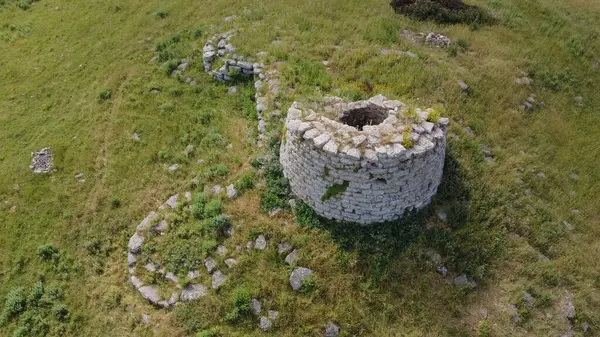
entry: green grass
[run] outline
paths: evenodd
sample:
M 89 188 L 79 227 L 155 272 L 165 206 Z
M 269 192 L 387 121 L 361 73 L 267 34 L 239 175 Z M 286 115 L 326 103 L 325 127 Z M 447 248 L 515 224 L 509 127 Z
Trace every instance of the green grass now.
M 151 336 L 156 323 L 158 336 L 246 336 L 259 334 L 255 318 L 229 324 L 225 318 L 235 307 L 231 296 L 238 286 L 261 298 L 264 306 L 280 311 L 273 336 L 319 336 L 329 320 L 341 323 L 343 336 L 372 336 L 563 335 L 568 329 L 561 302 L 568 293 L 578 310 L 573 330 L 580 335 L 585 321 L 595 335 L 600 329 L 600 265 L 594 257 L 600 254 L 600 169 L 599 61 L 600 7 L 595 0 L 470 1 L 500 18 L 491 26 L 444 25 L 413 20 L 394 13 L 386 1 L 249 1 L 243 9 L 234 1 L 164 3 L 159 1 L 99 2 L 6 1 L 0 1 L 0 144 L 0 301 L 5 314 L 0 335 Z M 289 191 L 275 159 L 255 172 L 254 166 L 256 127 L 252 84 L 239 83 L 236 96 L 202 72 L 201 58 L 196 58 L 181 79 L 165 75 L 174 63 L 199 51 L 209 37 L 233 28 L 241 28 L 232 42 L 244 56 L 269 51 L 269 62 L 282 61 L 282 112 L 294 101 L 334 94 L 358 100 L 379 93 L 420 107 L 442 105 L 459 140 L 450 139 L 446 178 L 431 209 L 403 221 L 368 229 L 325 222 L 304 209 L 270 218 L 264 211 L 288 207 Z M 126 262 L 126 242 L 140 221 L 176 191 L 181 192 L 198 175 L 197 192 L 215 184 L 245 187 L 243 196 L 219 205 L 207 199 L 194 201 L 200 208 L 182 219 L 180 236 L 193 236 L 213 224 L 201 219 L 225 211 L 235 228 L 230 244 L 245 246 L 250 234 L 268 236 L 269 248 L 262 253 L 236 256 L 239 265 L 227 273 L 232 282 L 196 303 L 184 304 L 170 312 L 153 309 L 129 286 Z M 277 241 L 290 241 L 300 252 L 298 264 L 315 270 L 315 287 L 310 293 L 294 294 L 287 283 L 290 271 L 275 250 Z M 204 236 L 193 242 L 180 238 L 157 249 L 174 257 L 173 268 L 184 266 L 187 256 L 201 256 L 218 242 Z M 438 31 L 459 42 L 456 53 L 410 42 L 399 34 L 402 28 L 420 32 Z M 428 250 L 438 251 L 453 276 L 466 271 L 479 285 L 473 290 L 449 286 L 425 257 Z M 30 153 L 51 146 L 57 171 L 43 177 L 29 174 Z M 521 294 L 526 289 L 538 301 L 520 325 L 515 325 L 506 309 L 510 304 L 522 309 Z M 526 113 L 517 108 L 532 92 L 545 107 Z M 535 80 L 530 89 L 513 83 L 523 70 Z M 379 54 L 382 49 L 411 50 L 418 58 Z M 478 145 L 484 144 L 494 151 L 493 163 L 487 163 Z M 446 223 L 440 223 L 434 214 L 441 208 L 449 215 Z M 465 96 L 455 83 L 461 78 L 471 87 Z M 138 317 L 149 312 L 153 324 L 145 326 Z M 185 75 L 195 77 L 197 86 L 184 85 Z M 166 169 L 175 162 L 182 166 L 172 174 Z M 189 156 L 183 152 L 190 143 L 196 149 Z M 236 14 L 238 19 L 223 23 L 222 18 Z M 83 171 L 85 184 L 72 178 Z M 268 143 L 275 152 L 280 138 Z M 574 97 L 583 96 L 583 107 L 578 106 Z M 134 132 L 141 136 L 138 143 L 130 138 Z M 281 124 L 271 123 L 277 135 Z M 464 133 L 468 125 L 475 136 Z M 564 228 L 564 219 L 575 229 Z

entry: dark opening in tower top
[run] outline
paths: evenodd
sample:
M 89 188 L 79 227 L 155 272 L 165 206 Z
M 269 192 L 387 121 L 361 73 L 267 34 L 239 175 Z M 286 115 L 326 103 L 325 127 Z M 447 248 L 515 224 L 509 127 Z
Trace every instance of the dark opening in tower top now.
M 358 130 L 362 130 L 365 125 L 377 125 L 383 122 L 389 115 L 388 110 L 380 106 L 373 104 L 368 104 L 366 107 L 364 106 L 349 109 L 340 113 L 339 118 L 340 122 L 350 126 L 356 127 Z

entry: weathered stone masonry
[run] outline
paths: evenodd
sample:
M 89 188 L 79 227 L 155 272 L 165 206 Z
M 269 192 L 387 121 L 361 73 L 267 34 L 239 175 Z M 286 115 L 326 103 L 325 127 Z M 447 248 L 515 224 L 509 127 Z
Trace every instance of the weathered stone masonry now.
M 285 138 L 281 148 L 281 162 L 293 192 L 313 208 L 318 214 L 331 219 L 351 221 L 365 224 L 399 219 L 407 209 L 421 208 L 430 203 L 432 197 L 436 192 L 442 176 L 446 144 L 447 118 L 439 118 L 433 109 L 422 110 L 417 108 L 409 112 L 409 108 L 401 102 L 389 100 L 380 95 L 366 101 L 347 103 L 336 97 L 328 97 L 322 106 L 304 106 L 295 102 L 289 110 L 286 121 Z M 331 116 L 339 121 L 333 120 L 325 116 Z

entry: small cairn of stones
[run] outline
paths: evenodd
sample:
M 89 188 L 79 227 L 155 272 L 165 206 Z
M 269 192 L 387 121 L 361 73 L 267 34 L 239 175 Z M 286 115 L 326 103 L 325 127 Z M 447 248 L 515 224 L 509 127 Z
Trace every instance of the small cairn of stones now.
M 31 152 L 32 159 L 31 163 L 29 167 L 32 172 L 37 174 L 42 173 L 49 173 L 52 169 L 53 161 L 53 157 L 50 147 L 42 148 L 39 152 Z
M 451 40 L 447 37 L 441 34 L 438 34 L 431 32 L 426 36 L 425 42 L 434 45 L 438 47 L 446 47 L 450 46 L 451 42 Z

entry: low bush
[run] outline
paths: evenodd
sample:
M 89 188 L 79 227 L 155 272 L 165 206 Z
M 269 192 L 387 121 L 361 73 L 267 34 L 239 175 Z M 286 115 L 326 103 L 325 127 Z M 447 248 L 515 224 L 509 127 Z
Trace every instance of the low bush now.
M 242 287 L 239 287 L 234 290 L 231 300 L 233 307 L 231 311 L 226 314 L 226 320 L 230 323 L 235 323 L 246 316 L 250 315 L 251 307 L 251 302 L 252 296 L 246 288 Z
M 203 173 L 204 177 L 208 180 L 214 179 L 214 178 L 226 176 L 229 172 L 228 167 L 224 164 L 219 164 L 212 166 L 205 169 Z
M 59 253 L 58 249 L 51 244 L 46 244 L 39 246 L 37 249 L 37 254 L 42 260 L 47 261 L 55 259 L 59 257 Z
M 465 24 L 469 25 L 490 24 L 495 23 L 496 19 L 483 9 L 473 5 L 464 4 L 462 0 L 391 0 L 390 4 L 396 12 L 407 15 L 412 18 L 419 20 L 432 20 L 444 24 Z
M 223 206 L 221 200 L 217 199 L 213 199 L 206 203 L 205 207 L 204 208 L 204 217 L 207 218 L 215 217 L 221 214 L 223 210 Z
M 112 94 L 111 90 L 107 88 L 103 88 L 100 92 L 98 97 L 98 101 L 101 102 L 108 100 L 111 98 Z

